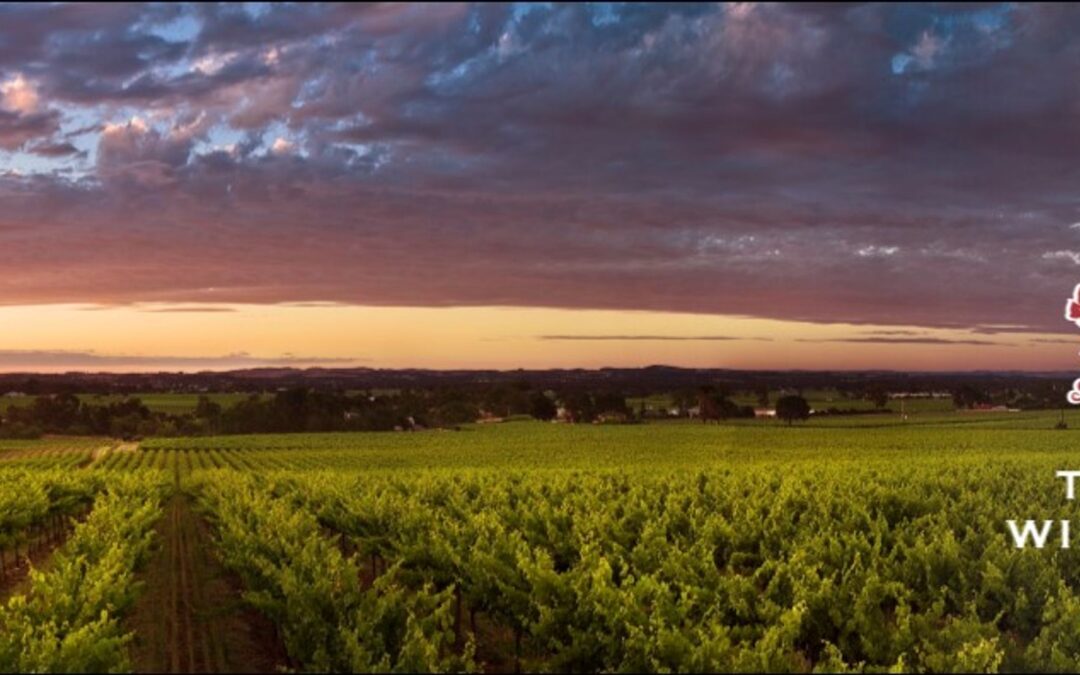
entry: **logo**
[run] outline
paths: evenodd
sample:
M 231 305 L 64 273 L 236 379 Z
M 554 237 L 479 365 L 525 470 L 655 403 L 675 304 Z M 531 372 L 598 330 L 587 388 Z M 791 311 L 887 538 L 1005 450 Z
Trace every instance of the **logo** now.
M 1080 328 L 1080 284 L 1078 284 L 1074 290 L 1073 295 L 1067 302 L 1065 309 L 1065 319 L 1075 324 Z
M 1080 328 L 1080 283 L 1075 288 L 1072 296 L 1067 302 L 1065 308 L 1065 319 L 1075 324 Z M 1080 377 L 1073 382 L 1072 388 L 1068 393 L 1066 397 L 1069 403 L 1075 405 L 1080 405 Z

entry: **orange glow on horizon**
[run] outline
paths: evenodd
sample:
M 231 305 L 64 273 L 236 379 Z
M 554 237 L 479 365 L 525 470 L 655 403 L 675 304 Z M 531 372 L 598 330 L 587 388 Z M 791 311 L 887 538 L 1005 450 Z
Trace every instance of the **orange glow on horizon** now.
M 502 307 L 440 308 L 344 306 L 248 305 L 181 306 L 141 305 L 104 308 L 72 305 L 39 305 L 0 307 L 0 366 L 5 372 L 208 370 L 271 365 L 402 368 L 475 369 L 638 367 L 659 364 L 688 367 L 745 369 L 860 370 L 1064 370 L 1076 367 L 1076 350 L 1066 336 L 1008 332 L 991 335 L 955 330 L 840 324 L 819 324 L 740 317 L 637 311 L 577 310 Z

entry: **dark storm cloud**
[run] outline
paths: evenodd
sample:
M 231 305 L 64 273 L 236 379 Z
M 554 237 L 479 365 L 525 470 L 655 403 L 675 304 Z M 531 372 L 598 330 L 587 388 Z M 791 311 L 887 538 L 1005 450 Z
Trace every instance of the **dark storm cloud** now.
M 20 81 L 37 105 L 0 108 L 0 147 L 67 161 L 60 149 L 89 153 L 75 174 L 25 169 L 21 155 L 2 155 L 0 233 L 0 302 L 330 302 L 381 305 L 516 305 L 667 310 L 868 324 L 1065 331 L 1059 309 L 1080 272 L 1080 218 L 1075 157 L 1080 150 L 1079 9 L 1057 5 L 411 6 L 377 5 L 162 6 L 51 5 L 0 7 L 0 82 Z

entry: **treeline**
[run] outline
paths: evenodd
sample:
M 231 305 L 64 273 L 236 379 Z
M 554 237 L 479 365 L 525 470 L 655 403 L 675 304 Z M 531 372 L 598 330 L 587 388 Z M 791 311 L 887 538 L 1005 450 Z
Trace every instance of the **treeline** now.
M 660 392 L 694 391 L 704 384 L 733 391 L 752 392 L 760 389 L 806 391 L 832 389 L 845 398 L 863 398 L 871 389 L 911 393 L 952 392 L 968 384 L 995 400 L 1022 397 L 1042 398 L 1072 383 L 1070 373 L 1024 373 L 1010 372 L 950 373 L 792 371 L 750 371 L 652 366 L 643 368 L 560 369 L 540 370 L 472 370 L 438 371 L 415 369 L 382 369 L 360 368 L 334 369 L 314 368 L 301 370 L 286 368 L 190 373 L 0 373 L 0 392 L 20 392 L 29 396 L 65 393 L 115 395 L 128 392 L 177 393 L 207 392 L 238 393 L 299 388 L 344 391 L 403 389 L 431 390 L 445 387 L 468 389 L 527 383 L 532 389 L 562 391 L 573 388 L 593 391 L 616 390 L 634 398 Z
M 580 423 L 632 423 L 647 419 L 696 418 L 706 422 L 755 417 L 755 408 L 774 409 L 776 417 L 789 422 L 804 419 L 811 413 L 800 389 L 771 390 L 763 384 L 751 390 L 735 390 L 713 384 L 665 391 L 651 407 L 643 396 L 631 407 L 626 400 L 637 392 L 614 387 L 565 386 L 555 390 L 523 381 L 357 392 L 294 387 L 270 393 L 256 393 L 227 408 L 202 395 L 193 411 L 177 414 L 151 410 L 135 396 L 103 405 L 67 392 L 38 396 L 28 405 L 10 406 L 0 421 L 0 438 L 35 438 L 43 434 L 99 435 L 123 438 L 263 433 L 412 430 L 436 427 L 451 427 L 484 419 L 529 418 Z M 999 404 L 1022 409 L 1057 408 L 1065 401 L 1061 383 L 1045 382 L 1038 388 L 988 390 L 965 384 L 949 392 L 957 409 Z M 889 412 L 890 392 L 875 384 L 861 390 L 840 392 L 841 400 L 870 400 L 875 409 L 865 410 L 846 405 L 816 410 L 814 414 L 847 415 Z M 736 404 L 737 398 L 753 400 L 756 405 Z
M 80 435 L 109 435 L 119 437 L 129 437 L 156 429 L 167 415 L 153 414 L 137 397 L 104 405 L 89 405 L 73 394 L 56 394 L 36 397 L 30 406 L 10 406 L 0 423 L 0 438 L 36 438 L 45 433 Z
M 449 388 L 382 393 L 321 391 L 296 387 L 268 395 L 255 394 L 226 408 L 203 395 L 191 413 L 176 414 L 150 410 L 138 397 L 103 405 L 87 402 L 72 394 L 59 394 L 36 397 L 30 405 L 10 407 L 0 422 L 0 438 L 36 438 L 43 434 L 102 435 L 124 438 L 262 433 L 414 430 L 433 427 L 452 427 L 484 418 L 530 417 L 540 420 L 553 420 L 561 409 L 568 422 L 635 421 L 623 395 L 616 392 L 569 391 L 561 395 L 520 385 L 497 385 L 472 391 Z

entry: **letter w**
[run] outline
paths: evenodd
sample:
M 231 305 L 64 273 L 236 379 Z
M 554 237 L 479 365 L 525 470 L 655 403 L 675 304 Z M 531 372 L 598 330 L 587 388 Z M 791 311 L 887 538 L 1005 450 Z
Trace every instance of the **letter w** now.
M 1045 520 L 1040 531 L 1036 525 L 1036 521 L 1030 520 L 1025 521 L 1022 532 L 1018 528 L 1015 520 L 1008 520 L 1007 523 L 1011 532 L 1016 548 L 1022 548 L 1026 547 L 1028 538 L 1031 537 L 1036 548 L 1042 549 L 1044 546 L 1052 528 L 1054 520 Z

